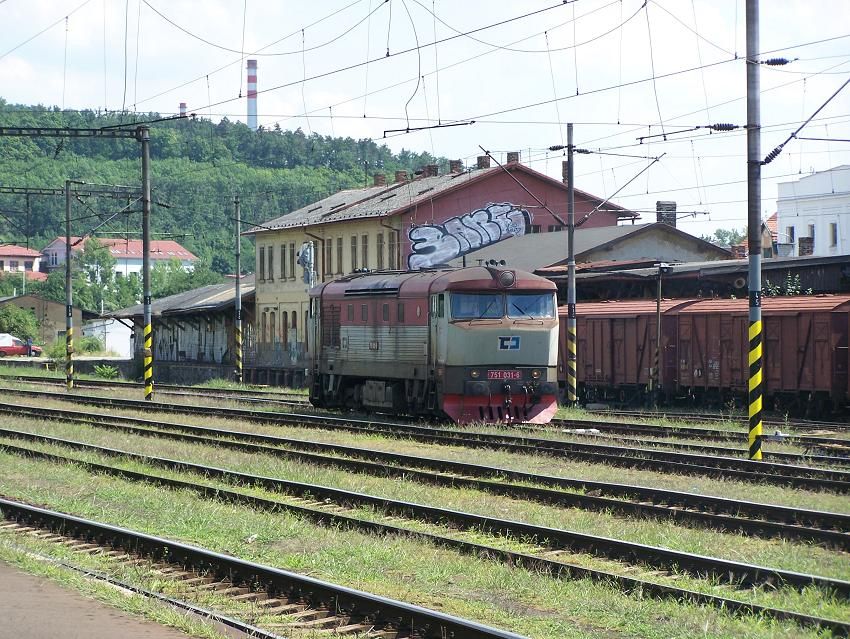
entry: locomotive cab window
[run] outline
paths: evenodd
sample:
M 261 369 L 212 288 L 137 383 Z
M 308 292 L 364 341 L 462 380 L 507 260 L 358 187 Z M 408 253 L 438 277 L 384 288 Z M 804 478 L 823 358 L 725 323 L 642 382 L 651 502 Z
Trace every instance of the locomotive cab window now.
M 497 294 L 480 294 L 452 293 L 450 302 L 451 316 L 453 320 L 494 319 L 500 319 L 504 313 L 504 297 L 501 293 Z
M 544 318 L 551 318 L 555 317 L 555 302 L 553 293 L 509 293 L 507 296 L 507 316 L 512 319 L 521 318 L 529 318 L 533 319 Z
M 387 322 L 389 322 L 389 304 L 386 303 L 382 305 L 382 321 Z

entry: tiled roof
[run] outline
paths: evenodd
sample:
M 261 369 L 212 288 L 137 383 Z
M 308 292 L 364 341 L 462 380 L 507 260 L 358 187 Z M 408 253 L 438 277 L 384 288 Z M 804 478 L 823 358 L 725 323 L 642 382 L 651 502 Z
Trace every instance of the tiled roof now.
M 775 213 L 765 220 L 765 224 L 770 232 L 773 241 L 777 241 L 778 234 L 777 223 L 778 225 L 777 213 Z
M 139 239 L 105 238 L 97 238 L 100 244 L 108 248 L 115 259 L 130 259 L 143 257 L 143 242 Z M 174 258 L 182 260 L 198 261 L 197 257 L 177 242 L 172 240 L 151 240 L 151 260 L 169 260 Z M 79 250 L 85 239 L 78 236 L 71 236 L 71 242 L 74 250 Z M 57 237 L 51 244 L 58 242 L 64 245 L 64 237 Z
M 470 182 L 480 180 L 506 170 L 513 172 L 518 171 L 563 187 L 560 182 L 520 164 L 512 164 L 502 167 L 469 170 L 462 172 L 425 177 L 379 186 L 344 190 L 301 208 L 264 223 L 261 228 L 254 228 L 245 232 L 246 235 L 260 233 L 264 231 L 317 225 L 361 218 L 388 216 L 400 213 L 420 203 L 424 203 L 448 190 L 460 187 Z M 621 211 L 621 217 L 632 219 L 636 214 L 611 203 L 606 203 L 607 209 Z M 598 197 L 576 190 L 576 196 L 595 201 L 602 201 Z
M 42 255 L 39 251 L 16 245 L 0 245 L 0 257 L 39 257 Z

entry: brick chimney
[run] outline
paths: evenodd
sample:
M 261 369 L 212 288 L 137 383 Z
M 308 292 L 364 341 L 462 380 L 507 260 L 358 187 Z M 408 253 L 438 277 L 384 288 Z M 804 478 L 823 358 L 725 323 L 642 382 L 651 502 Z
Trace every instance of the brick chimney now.
M 656 219 L 657 223 L 662 223 L 667 224 L 675 228 L 676 227 L 677 209 L 676 201 L 656 201 Z
M 375 173 L 373 176 L 373 185 L 377 187 L 380 186 L 386 186 L 386 178 L 385 174 L 381 173 Z
M 490 168 L 490 157 L 485 155 L 483 156 L 477 156 L 477 169 L 486 169 Z
M 400 182 L 404 182 L 408 179 L 406 170 L 398 170 L 396 171 L 395 172 L 395 177 L 394 181 L 397 183 Z
M 437 164 L 430 164 L 426 165 L 425 164 L 423 177 L 437 177 L 439 168 Z
M 458 159 L 459 160 L 451 160 L 449 164 L 450 169 L 450 173 L 457 174 L 463 172 L 463 165 L 462 160 Z
M 520 152 L 516 151 L 514 152 L 508 152 L 507 155 L 507 163 L 518 163 L 520 159 Z

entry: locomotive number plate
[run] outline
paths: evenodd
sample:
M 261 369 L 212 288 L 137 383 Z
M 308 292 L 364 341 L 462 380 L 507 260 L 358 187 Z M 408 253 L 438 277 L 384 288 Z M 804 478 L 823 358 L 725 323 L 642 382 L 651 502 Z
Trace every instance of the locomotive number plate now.
M 517 380 L 521 379 L 521 375 L 520 371 L 504 370 L 488 370 L 488 379 L 493 380 Z

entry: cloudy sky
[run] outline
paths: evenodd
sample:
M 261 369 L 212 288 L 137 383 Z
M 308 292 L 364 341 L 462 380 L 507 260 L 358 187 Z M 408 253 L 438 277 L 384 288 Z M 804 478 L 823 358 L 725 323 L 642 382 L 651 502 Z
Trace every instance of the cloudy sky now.
M 566 142 L 566 122 L 575 122 L 575 144 L 595 152 L 576 157 L 577 187 L 636 210 L 652 211 L 657 200 L 677 200 L 680 212 L 696 212 L 680 221 L 681 228 L 697 234 L 746 224 L 746 139 L 743 129 L 717 134 L 701 127 L 717 123 L 745 125 L 745 0 L 526 0 L 518 3 L 499 0 L 325 0 L 321 2 L 237 0 L 0 0 L 0 96 L 12 103 L 174 114 L 182 100 L 200 117 L 246 120 L 245 60 L 259 60 L 259 123 L 331 135 L 373 138 L 397 151 L 405 148 L 473 162 L 483 146 L 499 158 L 516 149 L 530 166 L 560 179 L 562 154 L 545 149 Z M 761 66 L 763 155 L 785 139 L 850 77 L 850 3 L 846 0 L 774 0 L 762 2 L 760 48 L 764 58 L 784 57 L 795 61 L 782 67 Z M 793 140 L 763 172 L 763 210 L 767 216 L 775 210 L 776 184 L 850 162 L 850 127 L 850 86 L 834 98 L 799 135 L 823 140 Z M 474 124 L 409 132 L 404 129 L 474 120 Z

